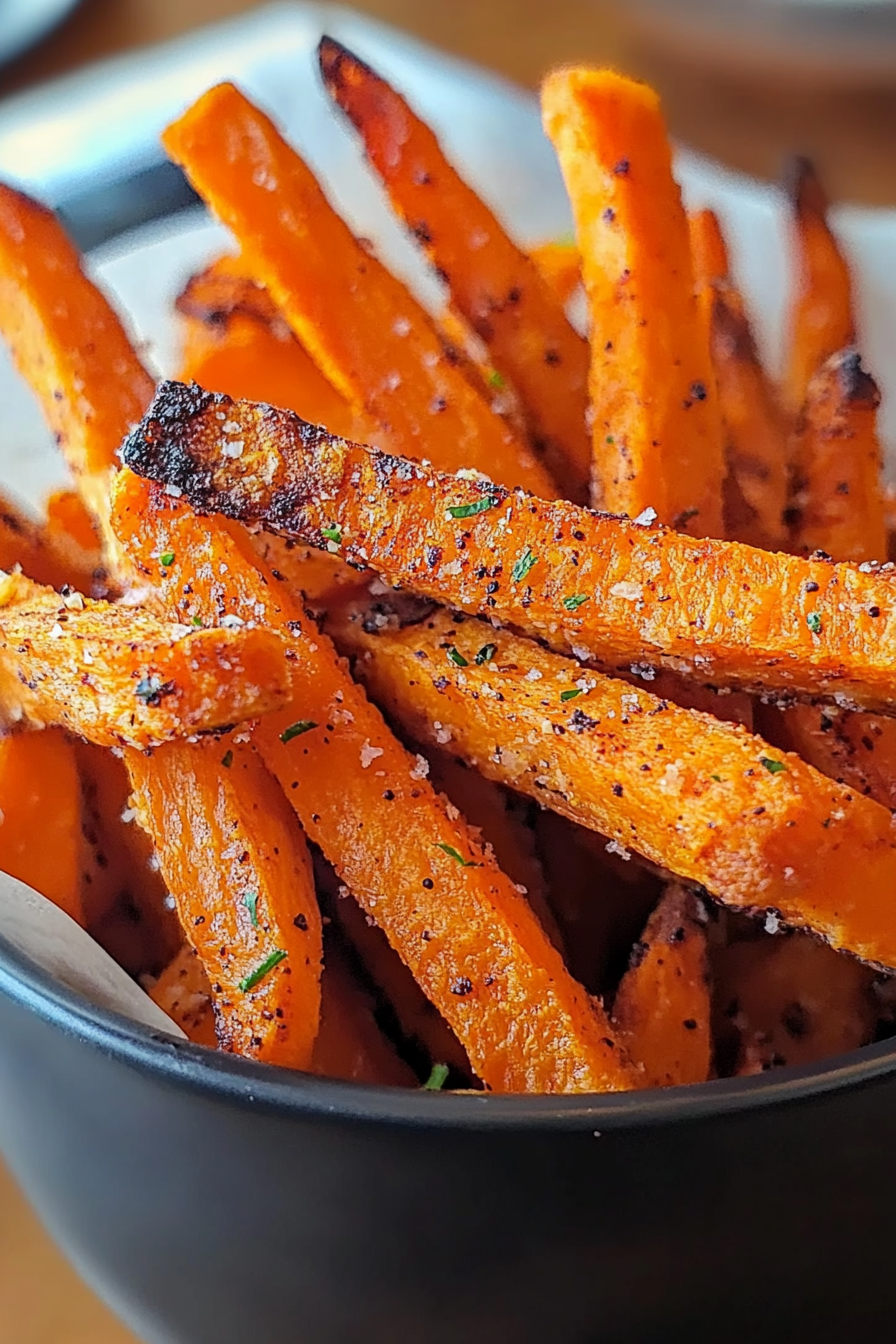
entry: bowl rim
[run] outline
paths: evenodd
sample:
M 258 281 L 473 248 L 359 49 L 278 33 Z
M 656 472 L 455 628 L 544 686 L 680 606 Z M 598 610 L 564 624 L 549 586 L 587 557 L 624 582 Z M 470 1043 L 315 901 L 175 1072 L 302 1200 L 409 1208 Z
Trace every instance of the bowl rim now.
M 715 1080 L 700 1084 L 608 1094 L 500 1094 L 480 1092 L 449 1093 L 351 1082 L 285 1069 L 214 1050 L 151 1029 L 93 1003 L 58 980 L 0 935 L 0 995 L 55 1029 L 137 1071 L 220 1102 L 289 1117 L 464 1132 L 489 1131 L 589 1131 L 595 1138 L 608 1131 L 622 1131 L 702 1120 L 803 1102 L 867 1085 L 896 1072 L 896 1037 L 837 1056 L 818 1065 L 789 1067 L 751 1077 Z

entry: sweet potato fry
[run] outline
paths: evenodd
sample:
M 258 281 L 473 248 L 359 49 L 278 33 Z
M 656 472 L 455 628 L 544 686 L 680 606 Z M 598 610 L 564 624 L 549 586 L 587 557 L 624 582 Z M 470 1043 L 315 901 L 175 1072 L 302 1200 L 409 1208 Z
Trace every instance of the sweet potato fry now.
M 512 624 L 610 670 L 621 668 L 651 679 L 652 669 L 664 666 L 710 685 L 740 687 L 784 700 L 804 698 L 896 713 L 896 586 L 890 572 L 869 562 L 859 567 L 764 552 L 737 543 L 692 539 L 670 530 L 596 513 L 563 501 L 547 503 L 478 478 L 451 476 L 334 438 L 288 414 L 167 382 L 122 451 L 129 466 L 182 492 L 195 508 L 264 524 L 318 546 L 333 540 L 347 561 L 372 567 L 388 579 L 429 597 Z M 241 446 L 240 458 L 222 457 L 218 416 L 226 416 Z
M 473 1071 L 465 1050 L 446 1021 L 426 996 L 381 929 L 343 887 L 329 906 L 340 932 L 360 963 L 371 984 L 380 994 L 393 1014 L 405 1050 L 422 1064 L 440 1062 L 446 1063 L 459 1078 L 472 1082 Z
M 550 74 L 541 89 L 544 127 L 555 146 L 571 200 L 591 321 L 590 387 L 594 470 L 603 485 L 602 505 L 635 518 L 651 507 L 661 521 L 697 536 L 722 536 L 721 486 L 724 474 L 722 426 L 706 331 L 696 298 L 687 221 L 672 173 L 670 140 L 655 92 L 612 71 L 571 68 Z
M 785 521 L 788 487 L 788 427 L 774 388 L 761 363 L 740 292 L 731 281 L 726 244 L 716 214 L 705 209 L 689 219 L 698 295 L 709 331 L 711 355 L 725 432 L 727 474 L 724 487 L 725 536 L 769 550 L 783 549 L 788 541 Z
M 57 589 L 69 584 L 95 596 L 105 595 L 105 574 L 96 574 L 95 565 L 84 563 L 81 555 L 49 526 L 43 528 L 24 514 L 7 498 L 0 496 L 0 570 L 7 571 L 18 565 L 27 576 L 37 582 Z
M 290 677 L 284 642 L 274 633 L 260 628 L 202 630 L 169 625 L 143 610 L 81 598 L 80 593 L 62 597 L 16 573 L 0 579 L 0 716 L 8 727 L 24 721 L 38 727 L 60 725 L 102 746 L 132 745 L 142 749 L 169 739 L 229 726 L 280 707 L 288 697 Z
M 60 729 L 0 738 L 0 869 L 47 897 L 81 925 L 85 922 L 81 894 L 81 792 L 73 746 Z
M 711 1006 L 705 920 L 698 898 L 685 887 L 670 884 L 647 923 L 641 941 L 635 946 L 630 967 L 620 983 L 612 1013 L 635 1059 L 642 1063 L 652 1086 L 660 1087 L 703 1082 L 710 1077 L 712 1046 L 710 1023 Z
M 723 1054 L 729 1056 L 728 1072 L 750 1074 L 785 1065 L 807 1065 L 866 1044 L 873 1038 L 877 1014 L 871 988 L 874 973 L 804 933 L 740 942 L 714 953 L 716 1031 Z
M 549 470 L 565 497 L 586 503 L 592 466 L 587 421 L 588 344 L 570 327 L 560 297 L 544 280 L 535 263 L 511 241 L 499 220 L 448 162 L 435 135 L 395 89 L 337 41 L 325 36 L 319 46 L 319 62 L 326 89 L 360 134 L 369 161 L 382 180 L 393 207 L 448 286 L 451 302 L 484 341 L 499 373 L 507 376 L 522 398 L 535 441 L 539 444 Z
M 811 379 L 823 362 L 838 351 L 855 343 L 856 336 L 849 266 L 828 223 L 828 201 L 811 162 L 797 157 L 791 164 L 786 185 L 792 210 L 792 291 L 790 301 L 788 344 L 788 363 L 784 389 L 787 408 L 792 416 L 797 416 L 802 408 Z
M 417 1081 L 415 1075 L 377 1025 L 374 999 L 359 983 L 348 957 L 335 938 L 329 937 L 325 943 L 325 960 L 321 983 L 321 1022 L 314 1048 L 312 1072 L 320 1075 L 379 1085 L 414 1087 Z
M 182 379 L 242 397 L 288 407 L 312 422 L 326 425 L 332 432 L 376 443 L 382 440 L 375 421 L 353 409 L 349 402 L 330 384 L 287 326 L 265 288 L 243 273 L 241 259 L 224 256 L 190 280 L 176 302 L 186 332 Z
M 896 965 L 896 931 L 889 915 L 896 901 L 896 831 L 888 810 L 824 778 L 796 757 L 783 755 L 738 727 L 680 708 L 627 684 L 584 671 L 580 665 L 507 632 L 437 611 L 403 627 L 400 608 L 391 625 L 347 620 L 335 632 L 342 647 L 355 653 L 355 670 L 376 701 L 423 744 L 439 732 L 445 746 L 488 777 L 509 785 L 612 840 L 615 850 L 633 851 L 739 909 L 772 908 L 786 925 L 811 927 L 833 944 L 879 965 Z M 856 854 L 862 853 L 862 883 L 855 882 Z
M 820 548 L 836 558 L 849 561 L 886 560 L 887 544 L 882 477 L 882 455 L 877 433 L 877 411 L 881 398 L 875 381 L 862 368 L 858 350 L 850 348 L 838 351 L 821 366 L 810 381 L 795 437 L 793 505 L 795 516 L 792 544 L 795 552 L 808 554 Z
M 825 706 L 819 707 L 798 705 L 785 710 L 775 736 L 787 750 L 794 751 L 821 773 L 896 811 L 896 719 L 864 713 L 858 714 Z
M 114 527 L 132 561 L 155 578 L 170 610 L 208 620 L 249 610 L 273 629 L 286 626 L 294 643 L 292 707 L 259 723 L 253 739 L 313 838 L 368 914 L 377 920 L 427 995 L 462 1041 L 479 1076 L 494 1090 L 620 1090 L 638 1081 L 608 1035 L 605 1015 L 572 979 L 520 894 L 426 782 L 427 765 L 407 753 L 340 664 L 328 640 L 313 629 L 304 634 L 302 613 L 272 574 L 259 570 L 241 531 L 194 517 L 183 503 L 123 472 L 115 487 Z M 161 546 L 190 559 L 192 593 L 159 569 L 155 560 Z
M 295 1068 L 309 1068 L 319 1023 L 322 931 L 311 865 L 304 837 L 280 790 L 250 747 L 234 742 L 225 752 L 220 741 L 169 744 L 147 755 L 130 749 L 125 753 L 138 820 L 153 840 L 165 882 L 176 903 L 183 927 L 209 978 L 214 1000 L 217 1037 L 223 1049 Z
M 38 397 L 45 416 L 92 511 L 101 522 L 108 513 L 110 478 L 116 467 L 115 454 L 127 430 L 141 416 L 152 395 L 152 380 L 143 368 L 116 313 L 82 267 L 82 260 L 53 213 L 23 194 L 0 183 L 0 334 L 9 346 L 18 367 Z
M 392 450 L 425 456 L 445 467 L 489 470 L 500 479 L 552 495 L 554 486 L 545 468 L 480 397 L 442 345 L 432 321 L 404 287 L 356 239 L 328 203 L 310 169 L 284 141 L 272 123 L 231 84 L 222 84 L 210 90 L 162 136 L 166 147 L 219 218 L 233 231 L 253 277 L 264 283 L 285 320 L 335 389 L 386 428 Z
M 428 745 L 426 755 L 430 765 L 430 779 L 437 790 L 444 793 L 470 824 L 480 831 L 483 841 L 491 847 L 501 868 L 525 893 L 526 898 L 555 947 L 563 953 L 564 949 L 559 927 L 548 902 L 545 878 L 537 852 L 533 827 L 523 820 L 523 810 L 533 805 L 503 789 L 442 749 Z M 435 725 L 436 735 L 441 730 Z
M 574 238 L 547 241 L 529 250 L 529 256 L 544 279 L 554 290 L 561 302 L 565 305 L 569 303 L 581 284 L 581 258 Z
M 45 503 L 46 520 L 41 536 L 60 556 L 65 573 L 69 576 L 65 581 L 67 585 L 93 597 L 111 598 L 117 596 L 117 588 L 110 571 L 115 560 L 105 554 L 103 542 L 92 515 L 81 493 L 66 489 L 53 492 Z M 31 573 L 23 563 L 22 569 L 41 583 L 47 581 Z M 60 587 L 60 583 L 52 583 L 52 587 Z
M 326 1076 L 381 1085 L 414 1086 L 414 1075 L 379 1029 L 373 1016 L 373 1002 L 357 982 L 341 948 L 329 938 L 321 980 L 320 1026 L 314 1042 L 311 1071 Z M 151 997 L 185 1032 L 194 1043 L 217 1048 L 211 983 L 193 947 L 186 943 L 148 990 Z
M 130 805 L 130 781 L 123 760 L 112 751 L 78 739 L 75 749 L 83 796 L 83 837 L 86 850 L 82 891 L 86 925 L 92 936 L 134 974 L 158 974 L 174 956 L 183 941 L 183 932 L 158 869 L 151 840 L 137 823 Z M 138 961 L 132 965 L 124 944 L 137 949 Z
M 184 1032 L 192 1042 L 214 1049 L 218 1046 L 210 980 L 203 964 L 192 945 L 186 942 L 153 983 L 149 984 L 147 992 L 154 1001 Z

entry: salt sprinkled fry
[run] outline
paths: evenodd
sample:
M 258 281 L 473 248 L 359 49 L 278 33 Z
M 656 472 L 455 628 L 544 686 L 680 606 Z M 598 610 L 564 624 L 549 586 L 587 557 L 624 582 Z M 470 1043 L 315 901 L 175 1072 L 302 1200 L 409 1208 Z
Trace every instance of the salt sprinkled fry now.
M 198 509 L 262 524 L 320 547 L 332 538 L 341 555 L 425 596 L 511 624 L 611 671 L 619 668 L 651 680 L 654 668 L 666 667 L 712 685 L 753 690 L 780 700 L 804 698 L 896 713 L 896 586 L 887 566 L 840 564 L 773 554 L 732 542 L 698 540 L 655 526 L 650 515 L 631 521 L 583 509 L 565 501 L 547 502 L 476 477 L 452 476 L 335 438 L 285 412 L 163 382 L 149 413 L 124 444 L 123 458 L 134 470 L 175 487 Z M 238 459 L 220 455 L 218 417 L 225 416 L 243 446 Z
M 549 474 L 468 382 L 454 355 L 445 349 L 430 318 L 405 288 L 358 242 L 327 201 L 313 174 L 264 114 L 229 83 L 210 90 L 163 134 L 165 147 L 222 222 L 234 232 L 247 268 L 265 285 L 285 320 L 336 390 L 388 429 L 390 447 L 414 455 L 418 453 L 446 466 L 490 470 L 508 482 L 554 494 Z
M 276 709 L 287 699 L 290 685 L 284 644 L 277 634 L 261 628 L 199 629 L 168 624 L 143 610 L 86 599 L 75 593 L 63 597 L 16 574 L 0 576 L 0 716 L 5 725 L 62 726 L 102 746 L 131 745 L 142 749 L 171 739 L 222 728 Z

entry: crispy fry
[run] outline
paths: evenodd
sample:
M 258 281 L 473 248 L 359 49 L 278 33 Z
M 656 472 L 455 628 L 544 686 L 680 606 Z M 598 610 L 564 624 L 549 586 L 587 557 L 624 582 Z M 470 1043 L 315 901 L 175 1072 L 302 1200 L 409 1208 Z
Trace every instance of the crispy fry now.
M 264 283 L 286 321 L 332 385 L 352 404 L 361 407 L 385 429 L 393 450 L 426 456 L 444 467 L 486 469 L 505 481 L 553 495 L 553 483 L 539 462 L 480 397 L 444 349 L 433 324 L 413 297 L 356 239 L 328 203 L 310 169 L 284 141 L 271 122 L 232 85 L 224 83 L 209 91 L 163 135 L 165 145 L 219 218 L 233 230 L 252 275 Z
M 798 705 L 785 710 L 776 737 L 786 749 L 794 751 L 820 772 L 896 811 L 896 719 L 863 713 L 858 714 L 826 706 L 819 707 Z
M 182 943 L 183 933 L 175 911 L 169 907 L 166 889 L 158 869 L 151 840 L 135 820 L 130 804 L 130 782 L 124 762 L 111 751 L 80 740 L 74 743 L 83 796 L 83 836 L 87 852 L 83 882 L 83 900 L 88 931 L 133 974 L 157 974 L 167 965 Z M 130 948 L 136 948 L 138 961 L 130 963 Z
M 15 362 L 37 396 L 45 416 L 94 515 L 101 523 L 108 513 L 110 480 L 116 466 L 115 453 L 128 428 L 141 416 L 152 395 L 152 380 L 143 368 L 116 313 L 82 268 L 82 260 L 53 213 L 23 194 L 0 183 L 0 332 L 12 351 Z
M 192 1042 L 216 1049 L 218 1044 L 212 1000 L 212 988 L 207 972 L 194 947 L 186 942 L 153 983 L 148 986 L 149 996 L 184 1032 Z
M 888 810 L 827 780 L 794 756 L 784 756 L 742 729 L 678 707 L 627 684 L 587 673 L 578 665 L 517 636 L 437 611 L 400 629 L 401 611 L 390 625 L 344 620 L 336 632 L 340 645 L 356 653 L 355 669 L 377 702 L 423 744 L 439 731 L 449 749 L 487 776 L 533 796 L 545 805 L 614 840 L 616 850 L 634 851 L 733 906 L 747 910 L 769 907 L 793 927 L 810 926 L 832 943 L 880 965 L 896 965 L 896 831 Z M 856 855 L 862 854 L 862 884 L 855 882 Z
M 302 614 L 273 576 L 257 569 L 241 531 L 194 518 L 183 503 L 123 472 L 115 486 L 115 530 L 134 563 L 155 575 L 169 608 L 210 619 L 249 609 L 273 628 L 287 624 L 294 646 L 292 708 L 261 721 L 253 737 L 313 839 L 366 911 L 377 920 L 424 990 L 462 1041 L 479 1076 L 494 1090 L 620 1090 L 637 1081 L 608 1036 L 605 1015 L 573 981 L 523 899 L 458 818 L 454 820 L 426 780 L 427 767 L 405 751 L 339 663 L 329 641 L 315 631 L 303 635 Z M 192 593 L 186 595 L 171 574 L 161 574 L 152 556 L 170 546 L 190 560 Z
M 110 571 L 114 561 L 104 553 L 103 542 L 92 515 L 81 493 L 75 490 L 64 489 L 53 492 L 45 503 L 46 520 L 41 536 L 61 557 L 67 585 L 93 597 L 111 598 L 117 596 L 117 588 Z M 23 563 L 22 569 L 40 582 L 48 581 L 32 573 Z M 52 583 L 52 587 L 60 587 L 60 583 Z
M 430 778 L 435 788 L 446 795 L 472 826 L 478 828 L 485 843 L 491 846 L 500 867 L 518 886 L 524 888 L 526 898 L 555 947 L 563 954 L 564 948 L 558 924 L 548 901 L 545 878 L 537 852 L 533 827 L 524 820 L 523 812 L 532 805 L 506 791 L 442 749 L 428 745 L 426 755 L 430 765 Z
M 321 1075 L 380 1085 L 415 1087 L 415 1075 L 377 1025 L 374 1000 L 357 981 L 348 957 L 334 938 L 328 938 L 325 948 L 325 961 L 321 984 L 321 1023 L 314 1049 L 312 1071 Z
M 321 979 L 320 1027 L 314 1043 L 311 1071 L 322 1075 L 379 1085 L 414 1086 L 414 1075 L 379 1029 L 373 1016 L 373 1002 L 356 981 L 343 951 L 334 940 L 328 939 Z M 194 948 L 186 943 L 148 990 L 151 997 L 182 1029 L 194 1043 L 217 1049 L 211 983 Z
M 370 982 L 383 997 L 393 1014 L 406 1051 L 422 1062 L 445 1062 L 459 1078 L 472 1081 L 473 1071 L 465 1050 L 446 1021 L 426 996 L 404 963 L 390 944 L 385 933 L 343 887 L 329 907 L 341 933 L 363 967 Z
M 93 564 L 85 564 L 83 556 L 73 547 L 67 544 L 53 527 L 42 528 L 23 513 L 7 498 L 0 496 L 0 570 L 7 571 L 18 565 L 27 576 L 39 583 L 58 589 L 68 584 L 97 596 L 105 595 L 105 574 L 97 575 Z
M 662 521 L 698 536 L 722 536 L 721 485 L 724 476 L 722 424 L 710 359 L 708 336 L 696 300 L 687 221 L 672 172 L 670 143 L 657 96 L 650 88 L 607 70 L 572 68 L 550 74 L 542 87 L 543 126 L 555 145 L 571 199 L 592 326 L 590 387 L 594 470 L 604 489 L 594 501 L 634 518 L 650 507 Z
M 811 162 L 802 157 L 792 161 L 786 185 L 792 210 L 792 292 L 790 302 L 788 344 L 788 364 L 784 389 L 786 405 L 791 415 L 796 417 L 802 408 L 811 379 L 823 362 L 838 351 L 855 343 L 856 336 L 849 266 L 828 223 L 828 201 Z
M 877 432 L 877 411 L 881 398 L 875 381 L 862 369 L 858 350 L 851 348 L 838 351 L 819 368 L 810 382 L 795 440 L 794 463 L 795 474 L 793 503 L 796 515 L 792 549 L 807 555 L 819 548 L 841 560 L 886 560 L 887 544 L 882 478 L 882 457 Z
M 304 837 L 281 793 L 252 749 L 234 742 L 225 752 L 221 742 L 171 743 L 148 755 L 130 749 L 125 753 L 138 820 L 153 840 L 165 882 L 176 902 L 184 932 L 196 950 L 212 985 L 218 1039 L 223 1049 L 295 1068 L 309 1068 L 319 1023 L 322 931 L 311 865 Z
M 586 422 L 589 353 L 587 343 L 570 327 L 560 297 L 544 280 L 535 263 L 512 242 L 498 219 L 448 162 L 435 135 L 389 84 L 338 42 L 324 36 L 318 50 L 324 86 L 360 134 L 368 159 L 387 189 L 392 206 L 448 286 L 452 303 L 485 342 L 497 368 L 520 393 L 529 418 L 531 431 L 556 482 L 565 496 L 583 502 L 587 501 L 592 460 Z
M 244 273 L 241 259 L 225 255 L 190 280 L 176 302 L 186 332 L 182 378 L 241 397 L 287 407 L 334 432 L 376 443 L 383 440 L 375 421 L 358 411 L 330 384 L 287 326 L 265 288 Z
M 581 258 L 574 238 L 548 241 L 529 249 L 529 256 L 546 282 L 554 289 L 561 302 L 565 305 L 569 303 L 581 285 Z
M 704 915 L 698 899 L 686 887 L 670 884 L 646 925 L 641 941 L 635 945 L 630 968 L 622 979 L 613 1005 L 613 1015 L 635 1059 L 643 1064 L 651 1085 L 660 1087 L 703 1082 L 710 1077 L 712 1045 L 711 1040 L 709 970 Z
M 784 549 L 787 539 L 785 520 L 788 486 L 788 428 L 774 389 L 761 363 L 740 292 L 731 281 L 726 244 L 716 215 L 710 210 L 702 210 L 689 219 L 698 295 L 709 328 L 711 355 L 725 431 L 727 473 L 724 486 L 725 536 L 769 550 Z
M 871 990 L 873 973 L 804 933 L 736 943 L 714 954 L 716 1031 L 723 1052 L 731 1056 L 728 1072 L 739 1074 L 759 1073 L 776 1066 L 810 1064 L 868 1043 L 873 1037 L 877 1013 Z
M 318 545 L 338 535 L 344 559 L 373 567 L 387 579 L 441 601 L 511 623 L 606 668 L 644 673 L 664 666 L 710 684 L 771 693 L 778 700 L 802 697 L 895 713 L 896 697 L 892 669 L 896 656 L 896 587 L 888 571 L 768 553 L 736 543 L 692 539 L 672 531 L 587 511 L 564 501 L 548 503 L 479 479 L 450 476 L 329 436 L 289 414 L 167 383 L 122 450 L 128 466 L 173 485 L 197 508 L 266 524 Z M 218 415 L 226 415 L 243 447 L 239 459 L 221 457 Z
M 82 598 L 78 593 L 65 597 L 12 573 L 0 580 L 0 715 L 8 727 L 24 721 L 38 727 L 58 724 L 102 746 L 128 744 L 143 748 L 174 738 L 228 726 L 280 707 L 288 697 L 290 677 L 284 642 L 274 633 L 260 628 L 199 630 L 166 624 L 146 611 Z
M 51 900 L 80 925 L 85 923 L 81 892 L 81 792 L 73 745 L 59 729 L 0 738 L 0 868 Z

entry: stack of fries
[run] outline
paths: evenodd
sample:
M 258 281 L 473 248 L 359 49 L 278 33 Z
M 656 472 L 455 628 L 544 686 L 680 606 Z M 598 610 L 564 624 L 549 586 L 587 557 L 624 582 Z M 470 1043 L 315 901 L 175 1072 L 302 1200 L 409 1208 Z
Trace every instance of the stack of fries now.
M 793 278 L 788 374 L 778 388 L 761 365 L 715 216 L 684 214 L 658 99 L 649 89 L 606 70 L 561 69 L 543 86 L 544 125 L 560 156 L 578 240 L 522 253 L 399 94 L 343 47 L 325 38 L 318 53 L 325 89 L 356 129 L 395 210 L 445 283 L 446 310 L 434 321 L 334 213 L 310 171 L 260 110 L 229 83 L 210 90 L 165 133 L 164 144 L 240 247 L 191 280 L 177 303 L 185 334 L 181 380 L 154 387 L 121 324 L 50 213 L 8 187 L 0 187 L 0 329 L 40 400 L 77 487 L 52 499 L 41 527 L 4 505 L 0 518 L 0 864 L 55 901 L 110 949 L 196 1041 L 280 1065 L 371 1082 L 508 1091 L 599 1092 L 687 1083 L 817 1060 L 887 1031 L 896 945 L 896 608 L 876 426 L 877 390 L 856 352 L 850 275 L 826 222 L 827 205 L 810 165 L 798 163 L 791 185 Z M 565 307 L 582 280 L 591 337 L 575 332 Z

